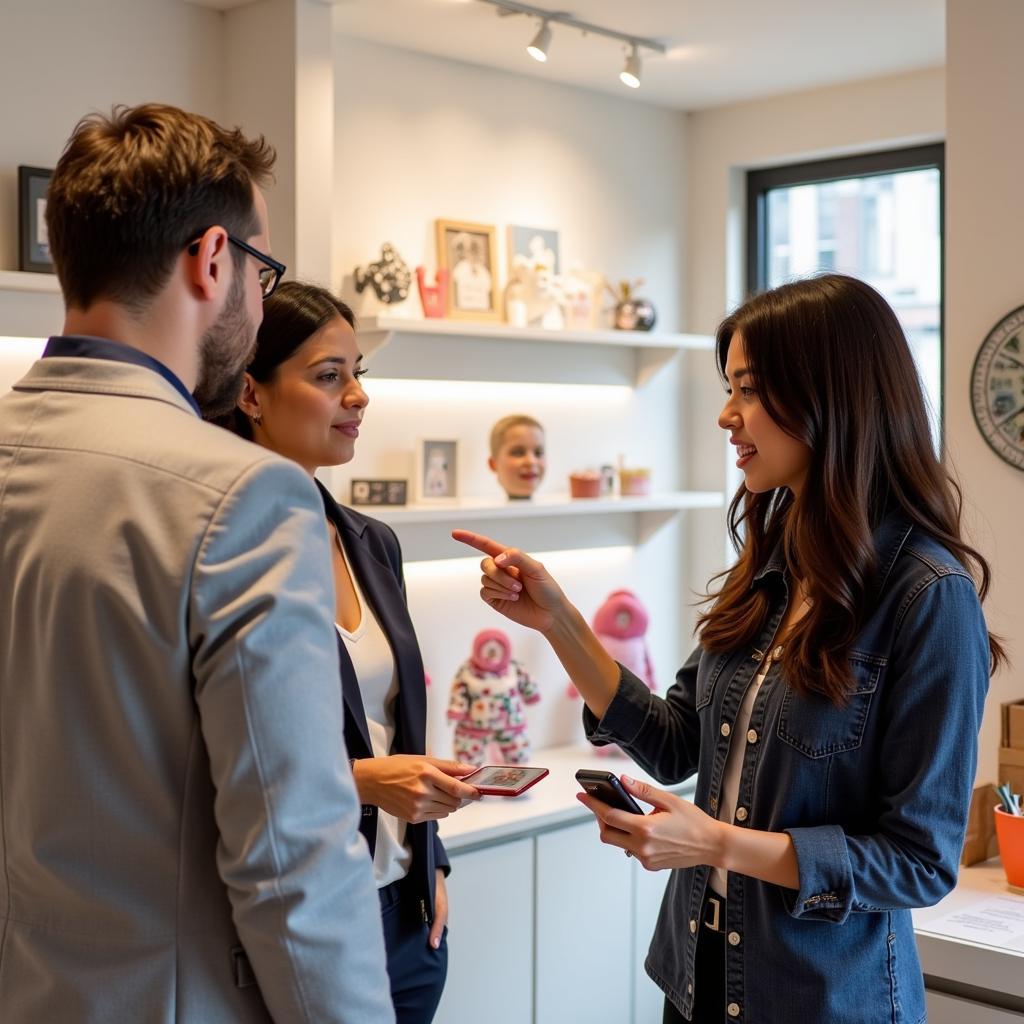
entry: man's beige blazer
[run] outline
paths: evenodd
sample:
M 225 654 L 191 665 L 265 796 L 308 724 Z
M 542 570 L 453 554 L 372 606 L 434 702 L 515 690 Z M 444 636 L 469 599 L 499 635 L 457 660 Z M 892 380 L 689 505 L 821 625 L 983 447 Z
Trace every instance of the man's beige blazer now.
M 345 754 L 329 550 L 322 504 L 309 478 L 295 465 L 198 419 L 182 394 L 149 368 L 104 360 L 47 357 L 0 400 L 0 1020 L 5 1024 L 239 1024 L 255 1021 L 367 1024 L 392 1021 L 378 903 L 365 844 L 357 832 L 359 808 Z

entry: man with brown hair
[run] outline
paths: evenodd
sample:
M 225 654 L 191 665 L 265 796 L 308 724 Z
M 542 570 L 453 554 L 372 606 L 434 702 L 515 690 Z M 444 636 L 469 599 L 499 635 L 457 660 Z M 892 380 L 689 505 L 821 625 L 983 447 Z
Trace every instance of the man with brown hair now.
M 64 331 L 0 405 L 0 1015 L 5 1024 L 80 1022 L 233 1024 L 260 1021 L 379 1024 L 392 1021 L 379 912 L 369 858 L 357 831 L 359 808 L 344 749 L 329 552 L 319 494 L 299 467 L 200 420 L 198 399 L 210 413 L 233 405 L 263 309 L 284 268 L 270 256 L 266 208 L 261 192 L 274 162 L 268 145 L 174 108 L 149 105 L 82 120 L 53 173 L 47 211 L 51 248 L 67 306 Z

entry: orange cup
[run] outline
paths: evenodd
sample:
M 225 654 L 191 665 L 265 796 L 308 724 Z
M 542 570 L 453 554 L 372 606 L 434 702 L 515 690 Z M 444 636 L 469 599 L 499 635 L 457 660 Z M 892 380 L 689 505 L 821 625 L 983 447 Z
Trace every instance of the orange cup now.
M 1000 855 L 1009 885 L 1013 888 L 1024 892 L 1024 816 L 1012 815 L 998 807 L 994 809 L 997 836 Z

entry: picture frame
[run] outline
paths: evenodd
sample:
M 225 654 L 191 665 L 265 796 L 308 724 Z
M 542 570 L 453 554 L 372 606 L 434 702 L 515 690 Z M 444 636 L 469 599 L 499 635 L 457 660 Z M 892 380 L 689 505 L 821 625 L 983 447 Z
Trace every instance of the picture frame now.
M 423 502 L 453 500 L 458 497 L 458 442 L 454 439 L 422 439 L 417 442 L 415 458 L 414 477 L 416 502 Z
M 353 479 L 350 483 L 350 505 L 355 506 L 403 506 L 407 504 L 407 481 L 403 479 Z
M 514 225 L 508 225 L 507 232 L 508 265 L 510 276 L 512 268 L 519 263 L 533 269 L 543 269 L 555 275 L 561 272 L 559 242 L 559 234 L 557 230 Z
M 482 321 L 500 321 L 502 317 L 499 295 L 495 226 L 459 221 L 437 219 L 436 224 L 437 256 L 438 268 L 448 272 L 448 318 Z
M 46 194 L 53 171 L 49 169 L 20 165 L 18 169 L 19 270 L 40 273 L 55 273 L 50 253 L 48 234 L 45 217 L 46 205 Z

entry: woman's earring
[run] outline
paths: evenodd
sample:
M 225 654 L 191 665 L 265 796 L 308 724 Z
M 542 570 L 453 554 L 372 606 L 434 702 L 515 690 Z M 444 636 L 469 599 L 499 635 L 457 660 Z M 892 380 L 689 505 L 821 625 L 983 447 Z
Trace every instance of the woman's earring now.
M 262 425 L 262 414 L 256 411 L 251 417 L 254 424 L 258 425 Z

